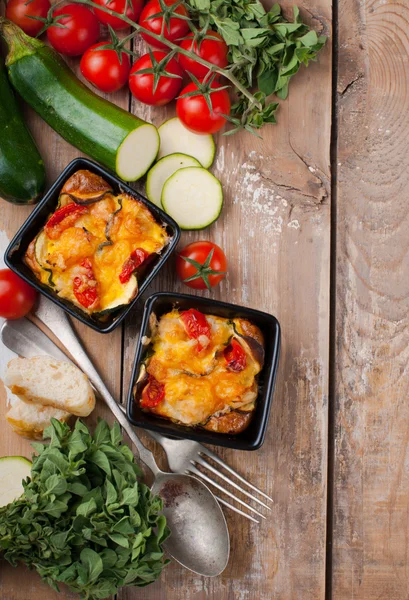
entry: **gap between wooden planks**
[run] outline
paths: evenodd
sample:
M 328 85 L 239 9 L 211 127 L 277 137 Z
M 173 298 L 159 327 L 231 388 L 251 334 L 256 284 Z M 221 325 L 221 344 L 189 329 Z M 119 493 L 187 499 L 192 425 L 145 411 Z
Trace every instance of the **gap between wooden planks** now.
M 159 582 L 143 590 L 129 588 L 118 593 L 119 600 L 132 600 L 142 596 L 147 600 L 172 600 L 183 596 L 184 600 L 198 600 L 209 597 L 219 600 L 257 600 L 284 599 L 319 600 L 324 598 L 325 570 L 327 421 L 330 225 L 329 180 L 329 151 L 331 116 L 331 48 L 329 44 L 321 54 L 318 62 L 300 73 L 292 83 L 289 99 L 281 104 L 278 126 L 264 128 L 262 142 L 247 134 L 218 139 L 218 154 L 213 171 L 223 180 L 226 202 L 222 218 L 212 228 L 201 233 L 185 234 L 183 242 L 200 238 L 211 238 L 224 247 L 230 261 L 229 277 L 212 296 L 275 313 L 283 327 L 283 346 L 279 376 L 266 443 L 260 451 L 252 453 L 216 450 L 232 465 L 272 495 L 275 502 L 269 519 L 258 527 L 227 513 L 232 540 L 232 556 L 228 569 L 220 578 L 209 580 L 191 574 L 176 565 L 170 565 Z M 123 341 L 119 330 L 106 338 L 79 327 L 82 339 L 113 392 L 120 397 L 121 367 L 118 357 L 123 347 L 124 376 L 122 385 L 123 397 L 127 390 L 138 326 L 136 314 L 127 321 Z M 29 120 L 47 165 L 50 182 L 78 152 L 63 141 L 29 111 Z M 35 574 L 22 578 L 21 571 L 1 566 L 0 597 L 8 600 L 61 598 L 41 584 Z M 329 33 L 331 16 L 329 0 L 322 0 L 302 12 L 319 30 L 322 26 Z M 6 205 L 5 216 L 8 235 L 12 235 L 27 214 L 27 210 Z M 175 280 L 171 263 L 154 289 L 183 289 Z M 165 112 L 144 109 L 131 103 L 132 111 L 159 123 L 166 119 Z M 128 108 L 128 96 L 120 92 L 115 100 Z M 8 452 L 15 445 L 10 433 L 6 433 Z

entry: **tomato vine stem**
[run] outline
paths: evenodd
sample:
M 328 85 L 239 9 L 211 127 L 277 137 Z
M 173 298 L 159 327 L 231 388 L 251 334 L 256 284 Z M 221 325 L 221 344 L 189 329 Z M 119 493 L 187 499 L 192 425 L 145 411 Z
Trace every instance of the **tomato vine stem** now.
M 179 47 L 178 45 L 166 39 L 163 33 L 159 35 L 145 28 L 126 16 L 126 14 L 119 13 L 110 9 L 106 6 L 95 3 L 93 0 L 71 0 L 75 3 L 82 4 L 102 11 L 112 16 L 120 18 L 136 31 L 129 35 L 128 34 L 127 39 L 131 39 L 136 33 L 144 33 L 153 39 L 164 44 L 169 48 L 194 60 L 198 63 L 208 68 L 211 72 L 216 73 L 224 77 L 244 96 L 249 100 L 251 104 L 261 110 L 263 106 L 252 93 L 243 85 L 239 81 L 229 69 L 224 69 L 210 63 L 194 53 Z M 50 10 L 54 10 L 54 8 L 66 0 L 59 0 L 53 5 Z

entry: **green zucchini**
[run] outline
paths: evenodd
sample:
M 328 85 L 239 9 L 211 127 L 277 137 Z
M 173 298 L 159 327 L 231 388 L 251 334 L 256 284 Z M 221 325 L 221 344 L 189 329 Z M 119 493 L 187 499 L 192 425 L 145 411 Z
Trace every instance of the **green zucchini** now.
M 10 82 L 27 103 L 34 108 L 47 123 L 65 139 L 80 150 L 114 171 L 124 180 L 133 181 L 144 175 L 156 158 L 159 148 L 159 136 L 156 128 L 108 101 L 98 96 L 82 83 L 78 79 L 56 52 L 39 40 L 30 37 L 14 24 L 4 18 L 0 18 L 0 33 L 6 42 L 9 50 L 6 60 Z
M 170 154 L 160 159 L 148 172 L 146 182 L 146 194 L 149 200 L 161 208 L 161 197 L 163 186 L 167 179 L 178 170 L 185 167 L 201 166 L 198 160 L 190 156 L 180 153 L 176 153 L 174 154 Z
M 183 230 L 193 230 L 204 229 L 213 223 L 220 215 L 223 205 L 223 193 L 220 181 L 208 171 L 202 167 L 186 167 L 178 170 L 166 180 L 163 186 L 161 200 L 163 208 L 179 225 Z
M 23 120 L 22 115 L 13 92 L 9 84 L 4 66 L 0 61 L 0 196 L 6 200 L 18 204 L 33 204 L 38 200 L 45 186 L 45 173 L 44 164 L 32 137 Z
M 51 287 L 55 287 L 55 284 L 53 280 L 53 274 L 52 270 L 46 260 L 47 252 L 47 238 L 43 229 L 37 236 L 35 240 L 34 248 L 34 252 L 36 261 L 43 271 L 48 272 L 48 283 Z

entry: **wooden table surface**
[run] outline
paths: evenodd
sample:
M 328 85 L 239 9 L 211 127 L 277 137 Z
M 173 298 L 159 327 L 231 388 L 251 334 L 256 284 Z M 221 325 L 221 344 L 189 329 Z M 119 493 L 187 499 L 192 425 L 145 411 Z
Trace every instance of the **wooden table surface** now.
M 213 171 L 223 182 L 226 200 L 222 217 L 205 232 L 183 234 L 182 243 L 201 238 L 214 240 L 226 250 L 230 265 L 228 278 L 210 296 L 274 313 L 282 325 L 283 341 L 280 368 L 266 441 L 261 450 L 250 453 L 216 449 L 227 462 L 270 494 L 275 501 L 268 519 L 259 526 L 226 511 L 232 546 L 230 563 L 222 576 L 214 579 L 201 578 L 171 563 L 157 583 L 142 590 L 129 588 L 118 593 L 118 600 L 205 600 L 320 600 L 324 598 L 370 600 L 403 600 L 409 598 L 408 558 L 409 476 L 408 331 L 409 147 L 409 3 L 384 0 L 341 0 L 331 8 L 330 0 L 305 1 L 301 11 L 307 21 L 331 37 L 316 63 L 301 71 L 291 83 L 288 101 L 281 102 L 277 125 L 264 127 L 262 141 L 246 133 L 217 139 L 218 152 Z M 116 398 L 125 399 L 138 331 L 140 306 L 122 327 L 104 337 L 78 324 L 78 332 Z M 0 563 L 0 600 L 51 600 L 75 597 L 52 592 L 35 574 Z M 49 184 L 78 152 L 28 109 L 28 120 L 46 163 Z M 1 201 L 0 223 L 2 249 L 31 211 Z M 154 110 L 131 101 L 127 90 L 114 95 L 113 101 L 157 125 L 173 114 L 173 108 Z M 1 425 L 0 454 L 31 454 L 30 445 Z M 171 261 L 151 290 L 181 290 Z M 1 347 L 1 356 L 6 360 L 11 356 Z M 3 392 L 0 413 L 6 411 Z M 70 63 L 78 73 L 78 60 Z M 101 405 L 97 413 L 107 415 Z

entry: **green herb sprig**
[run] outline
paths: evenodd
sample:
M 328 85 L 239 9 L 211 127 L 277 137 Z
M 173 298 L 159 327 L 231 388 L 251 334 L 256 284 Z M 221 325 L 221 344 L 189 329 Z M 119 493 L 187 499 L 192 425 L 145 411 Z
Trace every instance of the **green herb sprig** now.
M 158 578 L 165 564 L 161 544 L 169 534 L 164 515 L 160 514 L 162 503 L 160 498 L 152 495 L 148 487 L 140 482 L 141 472 L 129 447 L 124 443 L 117 423 L 111 429 L 105 421 L 99 421 L 93 437 L 81 421 L 77 421 L 72 432 L 66 424 L 54 420 L 43 436 L 52 438 L 48 446 L 38 443 L 32 444 L 38 454 L 33 457 L 31 477 L 25 483 L 22 497 L 0 510 L 0 551 L 14 567 L 19 561 L 36 570 L 53 589 L 59 591 L 59 584 L 64 583 L 84 600 L 97 600 L 107 598 L 123 586 L 145 586 Z

